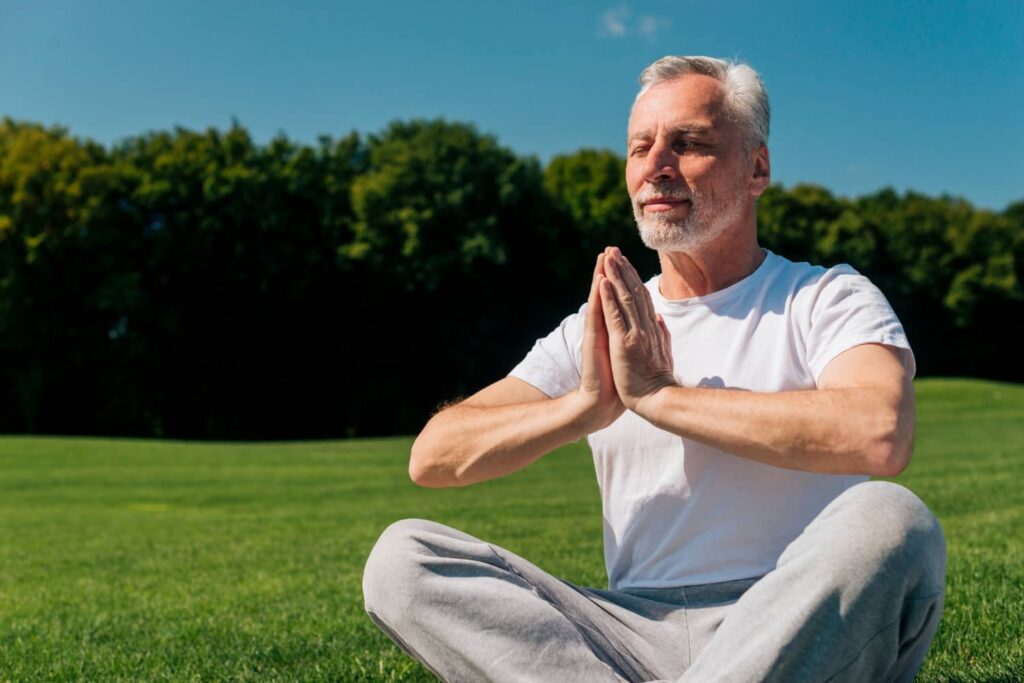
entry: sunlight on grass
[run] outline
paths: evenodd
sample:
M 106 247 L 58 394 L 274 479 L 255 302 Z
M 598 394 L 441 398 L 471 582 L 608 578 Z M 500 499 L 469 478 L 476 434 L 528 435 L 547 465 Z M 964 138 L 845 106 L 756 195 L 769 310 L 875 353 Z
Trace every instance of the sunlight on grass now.
M 225 444 L 93 439 L 7 437 L 0 440 L 0 681 L 72 680 L 427 681 L 434 679 L 378 633 L 361 609 L 361 569 L 377 535 L 392 521 L 406 517 L 428 518 L 455 526 L 527 556 L 548 571 L 578 583 L 604 586 L 600 505 L 588 451 L 583 443 L 566 447 L 514 476 L 465 489 L 436 491 L 413 487 L 405 474 L 410 438 L 298 443 Z M 947 603 L 943 621 L 919 681 L 1014 681 L 1024 679 L 1024 495 L 1024 387 L 966 380 L 919 381 L 919 426 L 915 461 L 898 480 L 918 493 L 940 517 L 950 546 Z

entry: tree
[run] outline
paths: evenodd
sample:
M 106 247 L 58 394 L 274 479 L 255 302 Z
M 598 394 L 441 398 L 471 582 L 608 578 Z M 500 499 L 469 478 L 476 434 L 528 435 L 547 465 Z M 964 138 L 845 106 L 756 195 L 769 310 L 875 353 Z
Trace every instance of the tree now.
M 554 231 L 549 229 L 538 163 L 533 159 L 521 158 L 471 126 L 436 120 L 391 124 L 385 131 L 368 139 L 368 170 L 353 183 L 354 240 L 340 246 L 339 252 L 360 283 L 364 296 L 348 303 L 358 326 L 347 352 L 363 360 L 354 370 L 353 384 L 369 394 L 357 421 L 371 431 L 417 430 L 432 406 L 498 378 L 510 369 L 513 357 L 536 329 L 534 316 L 547 310 L 544 301 L 556 289 L 543 280 L 554 269 Z
M 237 122 L 225 130 L 153 132 L 107 147 L 74 138 L 65 130 L 5 119 L 0 122 L 0 418 L 0 430 L 219 438 L 279 438 L 407 433 L 417 430 L 438 403 L 473 391 L 505 375 L 533 343 L 586 300 L 594 256 L 609 243 L 621 246 L 644 274 L 657 272 L 657 255 L 641 245 L 624 183 L 624 160 L 612 151 L 588 150 L 556 156 L 543 168 L 535 158 L 518 155 L 469 125 L 436 120 L 401 122 L 365 139 L 355 134 L 304 145 L 280 136 L 260 145 Z M 760 241 L 786 257 L 830 265 L 848 262 L 878 284 L 901 317 L 917 353 L 920 372 L 1024 379 L 1024 200 L 997 212 L 981 210 L 960 199 L 883 190 L 851 200 L 814 185 L 773 186 L 762 195 L 758 206 Z
M 103 411 L 92 398 L 106 387 L 110 369 L 118 364 L 118 339 L 125 310 L 135 305 L 135 273 L 123 257 L 134 250 L 131 220 L 122 209 L 121 201 L 131 190 L 131 171 L 112 163 L 103 147 L 71 138 L 65 130 L 4 119 L 0 124 L 0 269 L 0 344 L 4 352 L 0 368 L 8 410 L 0 418 L 10 429 L 53 431 L 61 426 L 80 432 L 105 427 Z
M 587 280 L 597 254 L 607 246 L 619 246 L 642 274 L 654 274 L 659 267 L 656 254 L 644 246 L 640 240 L 625 182 L 625 161 L 620 155 L 607 150 L 582 149 L 578 152 L 554 156 L 544 171 L 544 187 L 559 217 L 561 244 L 567 255 L 574 255 L 563 267 L 575 282 Z

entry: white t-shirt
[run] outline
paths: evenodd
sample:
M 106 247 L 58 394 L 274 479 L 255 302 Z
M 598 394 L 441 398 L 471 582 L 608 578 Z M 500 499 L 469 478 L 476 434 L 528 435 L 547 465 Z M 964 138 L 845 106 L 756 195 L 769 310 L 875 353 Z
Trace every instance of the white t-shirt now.
M 733 455 L 655 427 L 628 410 L 615 423 L 588 436 L 603 501 L 605 560 L 611 589 L 696 585 L 761 576 L 772 569 L 783 550 L 833 498 L 868 477 L 809 473 L 769 466 Z M 878 343 L 909 349 L 904 330 L 882 292 L 847 264 L 828 269 L 790 261 L 769 251 L 756 271 L 741 281 L 710 295 L 681 300 L 666 300 L 659 291 L 659 275 L 645 283 L 671 334 L 676 379 L 684 386 L 740 389 L 761 392 L 813 389 L 824 367 L 840 353 L 863 343 Z M 510 373 L 554 398 L 579 388 L 581 349 L 586 303 L 535 346 Z

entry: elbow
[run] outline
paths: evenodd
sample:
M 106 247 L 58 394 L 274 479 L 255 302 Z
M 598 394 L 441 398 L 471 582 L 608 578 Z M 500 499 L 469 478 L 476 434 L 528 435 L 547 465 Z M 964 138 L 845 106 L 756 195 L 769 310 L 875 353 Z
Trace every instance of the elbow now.
M 410 480 L 416 485 L 424 487 L 429 487 L 430 478 L 429 469 L 419 462 L 414 457 L 410 457 L 408 471 Z
M 887 477 L 895 477 L 899 475 L 906 469 L 910 462 L 913 450 L 913 432 L 903 427 L 898 420 L 894 420 L 892 427 L 876 438 L 868 451 L 867 473 L 872 476 Z
M 910 463 L 910 451 L 894 443 L 888 443 L 876 448 L 870 459 L 868 472 L 871 476 L 886 477 L 895 477 L 902 473 Z
M 433 483 L 435 478 L 426 449 L 421 445 L 422 439 L 422 434 L 414 443 L 411 450 L 408 470 L 411 481 L 419 486 L 432 488 L 437 486 Z
M 429 446 L 429 442 L 421 434 L 415 441 L 411 449 L 408 472 L 412 482 L 419 486 L 429 488 L 443 488 L 457 484 L 444 474 L 444 468 L 440 466 L 439 461 Z

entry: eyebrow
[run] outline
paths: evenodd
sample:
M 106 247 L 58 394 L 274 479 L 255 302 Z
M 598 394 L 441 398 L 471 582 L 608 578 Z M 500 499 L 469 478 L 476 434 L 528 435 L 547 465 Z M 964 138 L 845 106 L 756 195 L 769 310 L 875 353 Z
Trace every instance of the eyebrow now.
M 710 132 L 711 127 L 692 124 L 682 124 L 684 125 L 673 126 L 668 129 L 668 136 L 673 137 L 684 135 L 704 134 Z M 655 136 L 649 131 L 640 131 L 627 137 L 627 144 L 637 141 L 651 140 Z

